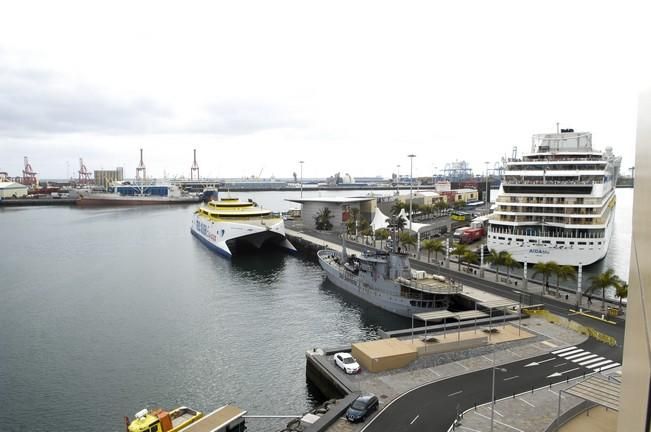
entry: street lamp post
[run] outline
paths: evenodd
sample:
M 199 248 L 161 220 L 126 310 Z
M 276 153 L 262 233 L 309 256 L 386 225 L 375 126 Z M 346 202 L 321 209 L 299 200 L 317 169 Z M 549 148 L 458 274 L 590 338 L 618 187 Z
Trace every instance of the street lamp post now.
M 488 174 L 488 170 L 489 162 L 487 161 L 485 162 L 486 166 L 486 174 L 485 172 L 486 182 L 485 196 L 486 204 L 486 213 L 490 212 L 489 211 L 490 196 L 490 192 L 488 184 L 489 184 Z
M 502 372 L 506 372 L 508 370 L 504 368 L 497 368 L 495 366 L 495 350 L 496 348 L 494 344 L 493 349 L 493 356 L 492 361 L 493 359 L 492 376 L 492 385 L 491 408 L 490 431 L 493 432 L 494 428 L 495 396 L 495 373 L 496 369 L 498 369 Z
M 412 229 L 412 222 L 413 216 L 412 211 L 413 189 L 413 158 L 416 156 L 413 154 L 409 154 L 408 156 L 410 159 L 410 196 L 409 217 L 409 230 L 411 233 Z
M 521 322 L 522 314 L 521 316 L 522 302 L 522 295 L 523 293 L 517 290 L 514 290 L 513 292 L 519 295 L 519 303 L 518 308 L 519 318 L 518 333 L 519 337 L 521 333 Z
M 579 310 L 581 310 L 582 290 L 582 264 L 580 261 L 578 267 L 577 284 L 576 305 Z
M 302 159 L 300 162 L 299 160 L 300 166 L 300 198 L 302 198 L 303 188 L 303 165 L 304 161 Z

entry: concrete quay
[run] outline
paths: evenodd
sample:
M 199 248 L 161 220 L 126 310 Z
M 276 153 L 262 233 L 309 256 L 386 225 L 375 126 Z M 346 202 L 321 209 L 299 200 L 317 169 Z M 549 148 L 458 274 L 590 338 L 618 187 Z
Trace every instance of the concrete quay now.
M 495 350 L 495 364 L 502 365 L 542 355 L 569 345 L 577 345 L 586 341 L 588 337 L 538 318 L 532 318 L 525 321 L 522 328 L 535 334 L 534 338 L 528 341 L 492 341 L 495 343 L 476 347 L 461 347 L 457 350 L 441 353 L 425 353 L 407 367 L 391 371 L 376 373 L 365 371 L 355 376 L 346 376 L 333 366 L 332 357 L 325 353 L 318 361 L 331 365 L 330 373 L 342 375 L 350 392 L 348 396 L 369 391 L 379 396 L 380 402 L 380 411 L 404 394 L 425 385 L 493 367 L 492 354 Z M 532 293 L 536 285 L 530 282 L 528 291 L 515 291 L 513 284 L 494 282 L 495 276 L 486 271 L 484 275 L 466 274 L 453 269 L 435 265 L 413 258 L 412 267 L 434 273 L 438 271 L 464 285 L 464 295 L 469 302 L 489 301 L 496 298 L 505 298 L 498 294 L 507 293 L 511 299 L 520 297 L 523 304 L 538 302 L 544 303 L 555 313 L 567 318 L 598 327 L 612 329 L 618 342 L 611 357 L 620 362 L 624 321 L 618 318 L 613 320 L 601 319 L 597 304 L 586 308 L 580 313 L 572 310 L 574 303 L 572 296 L 565 297 L 542 293 L 542 286 L 538 286 L 539 294 Z M 307 247 L 316 250 L 326 247 L 341 251 L 341 246 L 330 233 L 307 233 L 289 229 L 287 234 L 305 243 Z M 332 425 L 314 426 L 316 430 L 355 431 L 368 427 L 363 424 L 353 425 L 341 418 L 335 421 L 331 418 Z M 447 326 L 447 336 L 441 333 L 442 325 L 428 326 L 427 331 L 430 335 L 434 334 L 439 338 L 456 338 L 457 327 L 455 323 Z M 350 253 L 359 253 L 370 246 L 348 241 L 346 246 Z M 411 336 L 411 328 L 400 331 L 388 332 L 383 336 L 396 336 L 407 339 Z M 547 401 L 543 398 L 540 403 L 545 409 L 556 413 L 557 401 Z M 494 317 L 491 325 L 517 328 L 510 324 L 506 324 L 502 317 Z M 415 345 L 423 345 L 419 334 L 426 330 L 419 326 L 413 331 L 417 338 Z M 574 413 L 581 401 L 576 404 L 568 403 L 564 411 Z M 465 430 L 489 430 L 483 424 L 474 429 L 468 424 Z M 484 291 L 485 286 L 501 286 L 503 290 Z M 585 376 L 590 370 L 578 372 Z M 482 289 L 474 288 L 470 284 L 482 287 Z M 524 430 L 547 430 L 543 429 L 521 429 Z M 365 422 L 368 426 L 372 419 Z M 476 421 L 482 417 L 478 414 Z M 340 414 L 345 412 L 344 406 Z M 514 417 L 518 415 L 514 409 Z

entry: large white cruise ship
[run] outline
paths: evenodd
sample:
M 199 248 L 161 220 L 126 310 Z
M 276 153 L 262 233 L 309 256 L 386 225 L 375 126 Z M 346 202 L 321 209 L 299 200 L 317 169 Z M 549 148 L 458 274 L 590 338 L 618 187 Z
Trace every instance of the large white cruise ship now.
M 590 265 L 606 256 L 612 232 L 615 203 L 615 186 L 622 158 L 614 156 L 609 146 L 603 151 L 592 150 L 592 133 L 564 129 L 559 133 L 533 135 L 531 153 L 524 154 L 521 159 L 509 159 L 506 163 L 494 213 L 489 221 L 488 238 L 488 248 L 500 251 L 507 251 L 518 261 L 532 263 L 554 261 L 561 265 Z
M 253 201 L 243 202 L 236 198 L 225 198 L 218 200 L 214 200 L 202 205 L 194 214 L 190 232 L 210 248 L 230 259 L 237 248 L 252 248 L 259 249 L 268 243 L 294 252 L 297 251 L 285 236 L 284 222 L 282 218 L 271 214 L 270 210 L 260 208 Z

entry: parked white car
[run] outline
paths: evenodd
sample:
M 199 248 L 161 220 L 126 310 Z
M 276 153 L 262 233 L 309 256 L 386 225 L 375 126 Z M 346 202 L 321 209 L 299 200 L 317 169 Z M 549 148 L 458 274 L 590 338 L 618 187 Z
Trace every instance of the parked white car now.
M 360 366 L 354 358 L 348 353 L 341 352 L 334 355 L 334 360 L 336 365 L 343 370 L 348 374 L 353 374 L 357 373 L 361 370 Z

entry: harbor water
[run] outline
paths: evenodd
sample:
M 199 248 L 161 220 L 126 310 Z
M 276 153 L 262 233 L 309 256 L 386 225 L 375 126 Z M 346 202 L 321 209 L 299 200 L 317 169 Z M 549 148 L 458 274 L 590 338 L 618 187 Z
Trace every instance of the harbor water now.
M 0 265 L 0 429 L 4 431 L 124 431 L 124 417 L 146 407 L 187 405 L 207 412 L 226 403 L 235 403 L 255 415 L 302 415 L 322 398 L 306 384 L 304 352 L 314 347 L 336 346 L 377 337 L 378 328 L 389 330 L 409 327 L 411 322 L 359 302 L 326 282 L 318 264 L 297 254 L 247 255 L 228 261 L 210 251 L 188 232 L 194 206 L 166 206 L 149 208 L 83 209 L 71 207 L 0 208 L 0 235 L 3 252 Z M 592 271 L 612 265 L 620 276 L 627 277 L 632 189 L 619 189 L 615 232 L 608 257 Z M 242 198 L 251 198 L 265 207 L 280 211 L 296 206 L 284 199 L 298 197 L 298 192 L 257 192 L 237 194 Z M 250 431 L 271 431 L 281 429 L 285 421 L 252 419 L 247 423 Z M 303 196 L 359 195 L 367 191 L 324 192 L 305 191 Z

